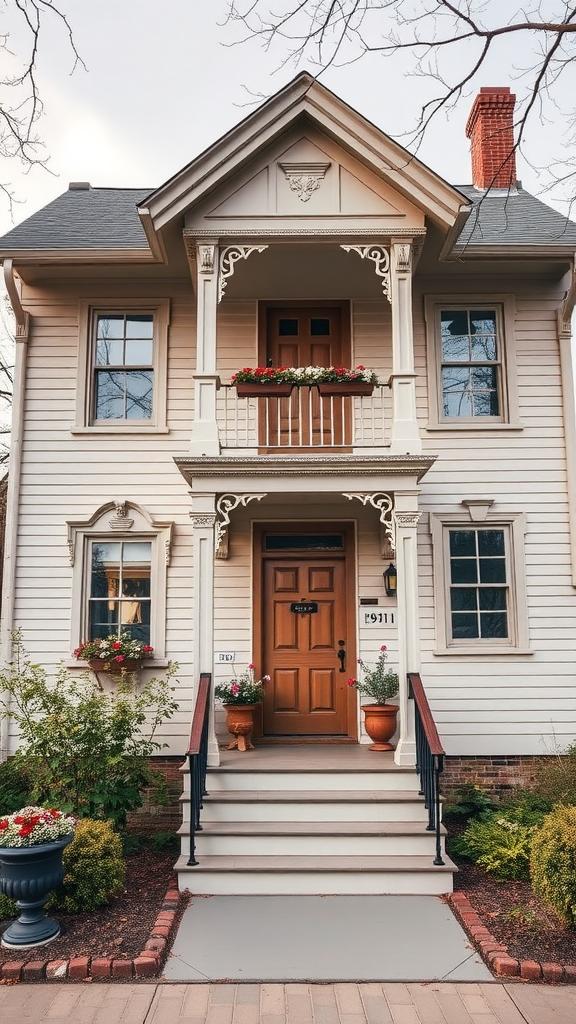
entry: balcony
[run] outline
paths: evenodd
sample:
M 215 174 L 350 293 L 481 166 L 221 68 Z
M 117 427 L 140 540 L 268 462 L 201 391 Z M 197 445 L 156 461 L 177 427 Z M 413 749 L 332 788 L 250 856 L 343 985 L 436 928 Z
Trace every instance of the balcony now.
M 316 386 L 294 387 L 290 396 L 281 398 L 239 398 L 233 385 L 224 385 L 219 389 L 217 403 L 217 417 L 222 453 L 265 453 L 326 451 L 345 453 L 368 449 L 386 449 L 390 442 L 386 424 L 387 401 L 389 417 L 391 412 L 390 393 L 387 385 L 377 385 L 370 396 L 345 397 L 320 395 Z

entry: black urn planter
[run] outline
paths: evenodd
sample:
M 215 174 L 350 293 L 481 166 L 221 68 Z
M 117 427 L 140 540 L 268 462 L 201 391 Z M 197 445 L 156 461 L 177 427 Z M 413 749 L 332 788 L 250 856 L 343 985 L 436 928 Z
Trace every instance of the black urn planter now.
M 23 949 L 46 944 L 58 936 L 61 930 L 58 922 L 46 916 L 44 906 L 50 892 L 60 886 L 64 873 L 62 858 L 63 849 L 74 839 L 73 833 L 53 841 L 28 847 L 0 847 L 0 891 L 16 901 L 19 917 L 2 933 L 1 946 Z

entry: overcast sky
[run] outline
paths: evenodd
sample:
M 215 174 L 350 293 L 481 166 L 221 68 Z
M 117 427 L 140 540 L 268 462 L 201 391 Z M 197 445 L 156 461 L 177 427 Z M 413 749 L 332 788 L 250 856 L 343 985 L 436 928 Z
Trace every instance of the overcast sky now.
M 38 59 L 38 77 L 46 113 L 37 128 L 45 143 L 51 174 L 37 167 L 24 176 L 16 162 L 0 161 L 0 180 L 10 183 L 20 203 L 14 207 L 13 222 L 6 204 L 0 202 L 0 232 L 5 231 L 67 189 L 69 181 L 85 180 L 96 186 L 157 187 L 254 108 L 253 95 L 269 96 L 292 78 L 302 68 L 280 67 L 284 54 L 279 46 L 267 54 L 258 41 L 232 45 L 242 35 L 238 26 L 224 24 L 227 4 L 220 0 L 54 0 L 69 17 L 77 48 L 87 68 L 76 67 L 65 34 L 55 18 L 46 22 Z M 407 76 L 408 59 L 387 65 L 376 55 L 346 67 L 330 69 L 321 81 L 394 138 L 413 125 L 421 102 L 431 94 L 431 82 Z M 496 60 L 449 118 L 440 115 L 418 156 L 453 184 L 470 182 L 469 152 L 464 127 L 478 85 L 515 85 L 502 70 L 504 63 Z M 24 52 L 25 38 L 12 13 L 11 47 L 15 55 Z M 519 160 L 518 175 L 532 192 L 539 188 L 534 172 Z M 0 9 L 0 33 L 5 28 L 13 3 Z M 542 152 L 545 135 L 537 141 Z

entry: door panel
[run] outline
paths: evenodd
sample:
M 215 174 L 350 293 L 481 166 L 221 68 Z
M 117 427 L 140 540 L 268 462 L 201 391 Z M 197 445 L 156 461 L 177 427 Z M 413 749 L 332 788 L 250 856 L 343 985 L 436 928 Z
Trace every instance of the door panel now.
M 341 672 L 338 657 L 339 641 L 346 640 L 346 625 L 347 621 L 345 557 L 317 558 L 266 558 L 263 567 L 263 671 L 271 677 L 264 704 L 264 733 L 270 735 L 347 735 L 348 686 L 346 672 Z M 290 610 L 291 603 L 301 601 L 318 603 L 318 611 L 310 614 L 296 613 Z

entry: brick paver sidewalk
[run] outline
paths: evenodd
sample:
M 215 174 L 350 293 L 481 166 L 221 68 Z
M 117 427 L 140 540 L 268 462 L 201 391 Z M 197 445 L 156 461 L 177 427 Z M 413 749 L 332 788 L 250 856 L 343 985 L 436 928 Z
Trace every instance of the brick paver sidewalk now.
M 103 984 L 92 983 L 0 986 L 0 1021 L 24 1021 L 28 1024 L 573 1024 L 576 1020 L 576 987 L 517 984 L 386 983 L 378 984 L 265 984 L 261 985 L 209 984 L 161 984 L 143 982 L 139 984 Z

